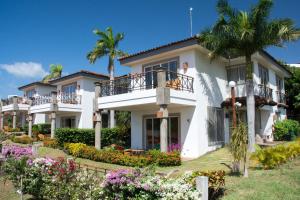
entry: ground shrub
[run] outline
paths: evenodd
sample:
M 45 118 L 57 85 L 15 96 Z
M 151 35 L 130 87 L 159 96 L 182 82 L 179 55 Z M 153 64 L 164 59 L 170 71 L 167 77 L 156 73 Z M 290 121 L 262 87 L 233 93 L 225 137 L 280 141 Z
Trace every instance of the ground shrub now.
M 23 135 L 21 136 L 13 136 L 11 139 L 12 141 L 16 143 L 27 144 L 31 144 L 33 143 L 33 139 L 31 138 L 27 135 Z
M 217 170 L 219 171 L 197 171 L 193 172 L 191 176 L 188 178 L 188 182 L 194 185 L 196 185 L 196 177 L 201 176 L 207 176 L 209 181 L 209 198 L 210 200 L 217 199 L 224 194 L 225 188 L 225 171 L 221 170 Z
M 58 143 L 56 139 L 46 138 L 44 139 L 43 140 L 43 145 L 44 147 L 57 148 L 58 147 Z
M 181 164 L 180 153 L 178 152 L 170 152 L 166 153 L 160 152 L 156 150 L 149 151 L 142 155 L 136 155 L 124 154 L 124 151 L 115 150 L 111 149 L 106 149 L 98 150 L 94 147 L 90 146 L 80 143 L 66 143 L 64 146 L 68 153 L 74 156 L 93 160 L 95 161 L 121 165 L 135 167 L 144 167 L 149 165 L 168 166 L 177 166 Z
M 300 155 L 300 142 L 296 141 L 289 144 L 284 145 L 280 145 L 273 147 L 266 148 L 256 152 L 251 156 L 252 159 L 257 161 L 264 169 L 272 169 L 286 162 L 295 158 L 295 157 Z
M 83 143 L 89 145 L 94 145 L 95 137 L 95 133 L 94 129 L 88 129 L 68 128 L 58 128 L 57 130 L 56 128 L 55 136 L 60 146 L 63 146 L 64 143 Z M 115 128 L 103 128 L 101 132 L 101 144 L 103 147 L 108 146 L 112 144 L 115 144 L 123 146 L 129 146 L 129 144 L 125 141 L 128 141 L 128 133 L 123 131 L 123 129 L 117 127 Z
M 39 134 L 48 135 L 46 134 L 51 134 L 51 124 L 47 123 L 43 123 L 39 124 L 36 124 L 32 126 L 32 131 L 35 136 L 37 136 Z
M 275 123 L 274 128 L 275 129 L 274 134 L 274 139 L 277 140 L 285 140 L 289 141 L 297 139 L 295 138 L 300 135 L 300 125 L 298 121 L 294 120 L 286 119 L 287 120 L 278 121 Z

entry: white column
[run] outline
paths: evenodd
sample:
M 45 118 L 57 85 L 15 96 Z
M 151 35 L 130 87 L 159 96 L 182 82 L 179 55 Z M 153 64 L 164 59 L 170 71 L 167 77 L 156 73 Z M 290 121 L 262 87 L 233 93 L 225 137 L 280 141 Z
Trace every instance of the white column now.
M 51 114 L 51 138 L 54 138 L 55 137 L 55 133 L 56 121 L 56 114 L 57 113 L 53 112 Z
M 101 149 L 101 136 L 102 122 L 101 111 L 96 111 L 95 114 L 96 115 L 95 118 L 96 123 L 95 128 L 95 148 L 97 149 Z
M 16 117 L 17 118 L 16 114 L 17 115 L 16 111 L 13 111 L 13 127 L 11 128 L 15 129 L 16 127 L 16 122 L 17 124 L 16 120 L 17 121 Z
M 0 131 L 3 131 L 4 127 L 4 112 L 0 112 L 0 116 L 1 114 L 0 119 Z
M 28 117 L 28 136 L 31 137 L 32 137 L 32 124 L 33 118 L 32 114 L 29 114 Z
M 158 111 L 162 113 L 162 116 L 160 126 L 160 146 L 161 152 L 167 152 L 168 150 L 168 113 L 167 106 L 165 105 L 161 105 L 160 107 L 160 111 Z

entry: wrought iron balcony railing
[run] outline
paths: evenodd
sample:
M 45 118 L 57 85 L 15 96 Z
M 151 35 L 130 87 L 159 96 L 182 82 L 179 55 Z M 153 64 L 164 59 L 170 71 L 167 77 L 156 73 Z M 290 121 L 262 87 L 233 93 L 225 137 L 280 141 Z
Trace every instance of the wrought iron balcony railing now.
M 1 99 L 3 107 L 4 106 L 10 105 L 14 104 L 14 99 L 16 99 L 15 102 L 17 104 L 28 104 L 28 99 L 25 97 L 12 97 L 5 99 Z
M 100 97 L 116 95 L 120 94 L 129 93 L 133 91 L 139 90 L 143 90 L 152 89 L 156 88 L 158 84 L 157 79 L 157 71 L 150 71 L 144 73 L 134 74 L 130 74 L 126 76 L 120 77 L 114 80 L 102 81 L 100 82 L 101 86 Z M 176 90 L 194 92 L 193 88 L 194 78 L 192 77 L 177 73 L 176 72 L 166 71 L 166 86 Z
M 258 95 L 256 96 L 262 97 L 269 100 L 273 100 L 273 89 L 272 89 L 267 86 L 262 84 L 258 84 L 257 87 L 254 88 L 254 95 Z
M 278 91 L 276 91 L 277 97 L 277 102 L 279 103 L 286 104 L 286 97 L 285 93 Z
M 61 93 L 56 96 L 55 102 L 60 102 L 66 104 L 81 104 L 81 96 L 74 93 Z M 32 105 L 37 106 L 35 105 L 40 105 L 44 104 L 51 103 L 53 102 L 52 98 L 54 97 L 52 96 L 49 94 L 50 95 L 37 96 L 32 98 Z

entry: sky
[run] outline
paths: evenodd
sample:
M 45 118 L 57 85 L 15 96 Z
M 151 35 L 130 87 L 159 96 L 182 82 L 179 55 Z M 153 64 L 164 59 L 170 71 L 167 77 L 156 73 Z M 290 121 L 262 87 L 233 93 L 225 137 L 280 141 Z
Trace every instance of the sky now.
M 97 38 L 92 31 L 97 28 L 103 30 L 111 26 L 115 32 L 122 32 L 126 35 L 119 48 L 130 54 L 168 43 L 190 37 L 189 7 L 193 7 L 193 35 L 210 26 L 218 19 L 215 7 L 217 0 L 124 0 L 120 1 L 114 0 L 107 1 L 97 0 L 0 0 L 0 97 L 4 98 L 10 95 L 21 94 L 17 87 L 39 80 L 48 73 L 50 64 L 63 64 L 63 75 L 74 73 L 80 70 L 88 70 L 107 74 L 108 58 L 102 58 L 92 65 L 86 58 L 87 53 L 94 47 Z M 271 18 L 292 18 L 300 28 L 300 0 L 275 0 Z M 268 52 L 276 58 L 289 63 L 300 63 L 300 41 L 294 43 L 286 44 L 284 48 L 268 48 Z M 246 10 L 258 0 L 229 0 L 230 4 L 237 9 Z M 121 66 L 116 60 L 116 74 L 121 75 L 129 73 L 129 67 Z

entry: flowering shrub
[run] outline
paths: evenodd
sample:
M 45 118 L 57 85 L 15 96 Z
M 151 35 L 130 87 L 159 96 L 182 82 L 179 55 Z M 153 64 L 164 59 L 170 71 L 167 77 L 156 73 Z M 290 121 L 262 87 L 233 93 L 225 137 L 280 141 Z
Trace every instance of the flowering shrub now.
M 112 171 L 106 175 L 105 179 L 102 184 L 103 190 L 99 194 L 100 199 L 146 199 L 144 200 L 151 199 L 180 200 L 187 199 L 193 200 L 194 199 L 199 199 L 200 193 L 190 184 L 186 182 L 186 176 L 178 179 L 167 179 L 154 175 L 154 171 L 148 169 L 142 170 L 122 170 Z
M 181 164 L 180 153 L 176 151 L 172 152 L 164 153 L 157 150 L 149 150 L 146 154 L 142 155 L 132 155 L 126 154 L 122 151 L 114 150 L 110 148 L 101 150 L 97 150 L 95 147 L 87 146 L 81 143 L 71 143 L 69 144 L 65 144 L 65 148 L 72 156 L 79 157 L 89 159 L 96 161 L 122 165 L 127 166 L 138 167 L 142 167 L 147 166 L 152 164 L 160 166 L 177 166 Z
M 181 146 L 182 145 L 173 143 L 169 145 L 168 148 L 168 152 L 179 151 L 181 151 Z
M 217 199 L 222 195 L 224 194 L 225 188 L 225 171 L 221 170 L 217 170 L 219 171 L 198 171 L 192 172 L 192 174 L 187 178 L 187 182 L 192 183 L 190 184 L 196 185 L 196 180 L 195 182 L 196 177 L 201 176 L 207 176 L 209 180 L 208 179 L 209 187 L 209 199 Z
M 15 145 L 6 145 L 2 146 L 2 152 L 1 150 L 2 155 L 6 158 L 10 157 L 19 158 L 23 156 L 32 156 L 32 148 L 30 147 L 23 147 Z

